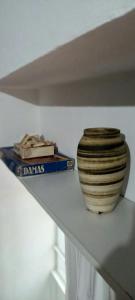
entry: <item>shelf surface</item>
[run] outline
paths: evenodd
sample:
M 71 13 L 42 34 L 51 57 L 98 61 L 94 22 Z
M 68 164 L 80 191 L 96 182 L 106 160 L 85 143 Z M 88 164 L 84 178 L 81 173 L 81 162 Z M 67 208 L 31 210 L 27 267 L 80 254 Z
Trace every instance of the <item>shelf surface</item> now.
M 89 261 L 91 261 L 99 272 L 110 285 L 118 292 L 123 294 L 123 299 L 133 299 L 126 296 L 129 295 L 135 299 L 135 286 L 134 282 L 135 274 L 135 264 L 134 260 L 135 250 L 135 205 L 133 202 L 126 199 L 122 199 L 117 207 L 112 213 L 97 215 L 86 210 L 83 199 L 78 178 L 78 175 L 76 171 L 67 171 L 55 174 L 48 174 L 41 176 L 26 177 L 20 180 L 29 192 L 30 192 L 43 208 L 52 218 L 78 248 Z
M 25 90 L 27 95 L 29 89 L 32 90 L 35 96 L 36 91 L 46 86 L 50 85 L 66 83 L 94 78 L 106 75 L 107 74 L 114 74 L 120 72 L 127 72 L 135 70 L 135 41 L 133 37 L 135 36 L 135 11 L 133 10 L 127 14 L 111 21 L 95 29 L 90 31 L 66 44 L 57 48 L 16 71 L 0 80 L 0 90 L 14 95 L 16 90 L 18 96 L 22 97 L 22 90 Z

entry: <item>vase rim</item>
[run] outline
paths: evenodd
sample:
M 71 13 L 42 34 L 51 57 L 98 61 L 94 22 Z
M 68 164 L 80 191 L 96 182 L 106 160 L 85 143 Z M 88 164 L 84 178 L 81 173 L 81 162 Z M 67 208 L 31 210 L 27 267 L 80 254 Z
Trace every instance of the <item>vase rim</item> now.
M 120 129 L 108 127 L 96 127 L 94 128 L 88 128 L 84 129 L 84 134 L 91 135 L 95 135 L 93 136 L 100 135 L 109 135 L 107 136 L 112 135 L 116 135 L 120 134 Z

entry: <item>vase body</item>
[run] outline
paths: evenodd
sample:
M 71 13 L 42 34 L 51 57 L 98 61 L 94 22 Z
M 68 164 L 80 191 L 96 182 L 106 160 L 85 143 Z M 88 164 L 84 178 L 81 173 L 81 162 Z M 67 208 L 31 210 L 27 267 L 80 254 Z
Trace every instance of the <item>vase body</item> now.
M 96 213 L 109 212 L 113 210 L 117 203 L 119 199 L 126 171 L 127 155 L 127 146 L 124 139 L 124 136 L 121 134 L 119 129 L 111 128 L 88 128 L 84 130 L 84 134 L 81 139 L 78 145 L 77 155 L 77 159 L 79 178 L 86 205 L 88 209 Z

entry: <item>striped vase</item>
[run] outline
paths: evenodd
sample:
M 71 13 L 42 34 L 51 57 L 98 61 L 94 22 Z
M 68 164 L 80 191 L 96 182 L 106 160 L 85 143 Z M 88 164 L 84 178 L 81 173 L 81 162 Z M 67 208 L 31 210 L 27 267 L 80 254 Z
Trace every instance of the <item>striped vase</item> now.
M 84 130 L 84 134 L 81 139 L 78 146 L 77 154 L 77 158 L 79 177 L 82 190 L 86 204 L 87 208 L 95 213 L 108 212 L 113 210 L 117 203 L 120 195 L 123 182 L 126 170 L 127 154 L 127 146 L 124 140 L 124 136 L 121 134 L 119 129 L 111 128 L 89 128 Z

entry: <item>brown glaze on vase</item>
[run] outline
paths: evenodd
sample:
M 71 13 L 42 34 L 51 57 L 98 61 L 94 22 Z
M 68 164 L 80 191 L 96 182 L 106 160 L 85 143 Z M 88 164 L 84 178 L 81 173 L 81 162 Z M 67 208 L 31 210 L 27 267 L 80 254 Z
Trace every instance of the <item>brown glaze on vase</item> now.
M 78 146 L 77 154 L 78 170 L 80 182 L 86 205 L 88 209 L 96 213 L 107 212 L 112 211 L 116 205 L 118 201 L 121 191 L 126 170 L 127 156 L 127 147 L 124 138 L 119 129 L 111 128 L 89 128 L 84 130 L 84 134 L 81 139 Z

